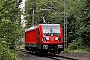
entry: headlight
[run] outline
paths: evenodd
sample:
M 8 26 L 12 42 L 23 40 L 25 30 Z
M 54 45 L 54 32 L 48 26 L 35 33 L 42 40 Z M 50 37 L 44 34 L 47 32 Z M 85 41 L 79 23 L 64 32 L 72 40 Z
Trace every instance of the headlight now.
M 55 37 L 55 40 L 58 40 L 58 37 Z
M 49 40 L 49 37 L 46 37 L 47 40 Z
M 48 49 L 48 45 L 43 45 L 43 49 Z
M 55 40 L 58 40 L 60 43 L 61 38 L 60 37 L 56 37 Z
M 58 40 L 60 43 L 61 38 L 59 36 Z
M 47 40 L 44 36 L 43 40 L 46 42 Z

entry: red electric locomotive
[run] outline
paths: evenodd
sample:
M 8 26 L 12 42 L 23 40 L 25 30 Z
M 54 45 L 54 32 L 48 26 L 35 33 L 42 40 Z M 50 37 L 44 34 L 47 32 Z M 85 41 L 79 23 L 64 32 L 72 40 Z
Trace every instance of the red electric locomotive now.
M 26 30 L 25 33 L 25 49 L 29 51 L 33 51 L 41 53 L 55 53 L 53 54 L 60 53 L 62 50 L 63 52 L 63 37 L 62 26 L 59 24 L 39 24 L 38 26 L 32 27 Z

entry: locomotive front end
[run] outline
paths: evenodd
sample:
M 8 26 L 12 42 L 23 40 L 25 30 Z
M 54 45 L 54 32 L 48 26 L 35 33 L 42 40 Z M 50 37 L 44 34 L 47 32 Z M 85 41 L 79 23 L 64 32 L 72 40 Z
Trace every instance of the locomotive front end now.
M 56 53 L 60 53 L 63 49 L 63 40 L 62 27 L 61 28 L 60 24 L 42 24 L 43 35 L 42 42 L 42 49 L 46 50 L 47 52 Z

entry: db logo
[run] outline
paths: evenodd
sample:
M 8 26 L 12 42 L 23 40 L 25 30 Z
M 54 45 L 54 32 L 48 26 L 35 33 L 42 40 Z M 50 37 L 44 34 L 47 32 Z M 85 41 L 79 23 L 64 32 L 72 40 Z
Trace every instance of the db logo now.
M 54 37 L 51 37 L 50 40 L 54 40 Z

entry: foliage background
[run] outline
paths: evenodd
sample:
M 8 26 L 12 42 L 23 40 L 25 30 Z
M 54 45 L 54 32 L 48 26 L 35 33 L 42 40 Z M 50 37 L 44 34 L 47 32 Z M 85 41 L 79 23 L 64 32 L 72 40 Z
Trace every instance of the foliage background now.
M 67 17 L 68 23 L 67 21 L 68 27 L 68 33 L 67 31 L 68 35 L 68 41 L 69 49 L 81 49 L 90 48 L 90 10 L 89 12 L 90 8 L 90 1 L 88 0 L 67 0 L 67 2 L 66 2 L 68 7 L 67 10 Z M 36 10 L 35 11 L 34 14 L 35 12 L 34 18 L 34 22 L 35 20 L 34 24 L 36 25 L 40 23 L 44 23 L 43 22 L 42 18 L 44 15 L 46 22 L 54 23 L 58 23 L 62 25 L 63 27 L 64 23 L 63 25 L 64 21 L 64 1 L 62 0 L 26 0 L 25 9 L 25 15 L 26 13 L 25 17 L 26 15 L 25 19 L 27 20 L 26 27 L 27 28 L 29 28 L 31 26 L 32 20 L 32 9 Z M 40 11 L 43 9 L 50 9 L 50 11 Z

